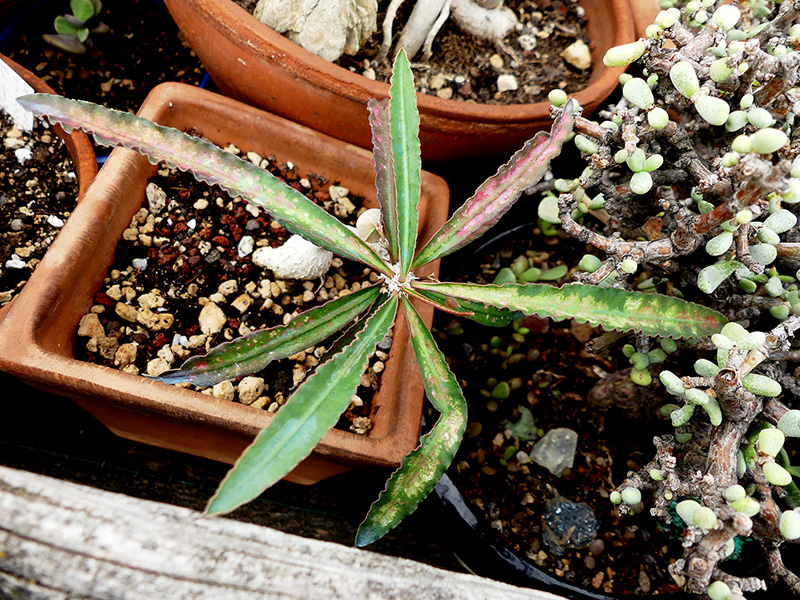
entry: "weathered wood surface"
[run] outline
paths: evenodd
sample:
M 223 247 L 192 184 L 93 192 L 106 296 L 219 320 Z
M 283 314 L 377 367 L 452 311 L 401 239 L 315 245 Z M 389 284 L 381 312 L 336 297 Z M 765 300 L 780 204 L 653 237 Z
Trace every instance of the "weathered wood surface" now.
M 48 600 L 77 599 L 151 600 L 155 599 L 274 600 L 304 599 L 313 600 L 487 600 L 558 600 L 554 595 L 515 587 L 474 576 L 450 572 L 407 560 L 282 533 L 268 528 L 219 518 L 207 518 L 189 509 L 138 499 L 0 466 L 0 598 Z

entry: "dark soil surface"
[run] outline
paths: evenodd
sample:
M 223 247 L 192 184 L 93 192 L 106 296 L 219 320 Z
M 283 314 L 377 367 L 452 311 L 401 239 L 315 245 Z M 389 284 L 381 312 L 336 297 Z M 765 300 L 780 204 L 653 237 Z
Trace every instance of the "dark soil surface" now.
M 572 94 L 585 86 L 591 74 L 591 68 L 579 68 L 564 59 L 561 54 L 572 44 L 581 39 L 591 49 L 591 43 L 584 29 L 586 21 L 585 12 L 576 0 L 507 0 L 504 5 L 516 11 L 521 27 L 497 42 L 480 39 L 460 29 L 450 18 L 437 34 L 430 59 L 424 60 L 421 53 L 411 62 L 418 91 L 440 97 L 491 104 L 524 104 L 544 101 L 550 89 L 561 88 Z M 341 66 L 380 81 L 388 82 L 391 75 L 391 61 L 378 58 L 382 37 L 381 27 L 389 1 L 378 2 L 378 30 L 356 56 L 342 56 L 339 62 Z M 394 28 L 394 44 L 398 39 L 414 4 L 406 1 L 398 12 Z M 497 81 L 500 75 L 514 75 L 517 87 L 513 90 L 498 92 Z M 233 0 L 251 12 L 257 0 Z
M 111 28 L 110 32 L 93 36 L 91 48 L 84 54 L 76 55 L 61 51 L 43 41 L 41 34 L 52 33 L 53 18 L 70 8 L 67 2 L 48 2 L 36 10 L 34 16 L 22 21 L 16 31 L 18 35 L 3 52 L 39 76 L 57 92 L 69 98 L 87 100 L 121 110 L 136 111 L 152 88 L 163 81 L 181 81 L 194 85 L 200 84 L 204 73 L 198 59 L 183 41 L 163 2 L 152 0 L 128 0 L 124 2 L 104 2 L 100 20 Z
M 436 337 L 463 389 L 470 413 L 467 432 L 449 473 L 481 517 L 524 558 L 551 574 L 589 590 L 616 596 L 664 594 L 679 592 L 666 568 L 683 553 L 678 532 L 665 530 L 641 502 L 630 516 L 618 517 L 608 496 L 631 470 L 638 470 L 653 457 L 652 437 L 673 431 L 669 420 L 661 416 L 657 408 L 667 400 L 634 385 L 626 375 L 623 355 L 615 350 L 592 353 L 585 344 L 603 332 L 584 325 L 526 317 L 505 328 L 487 328 L 470 321 L 439 313 L 434 324 Z M 575 255 L 575 244 L 565 239 L 542 237 L 532 225 L 513 242 L 492 254 L 462 257 L 456 272 L 446 278 L 465 278 L 478 282 L 492 282 L 500 268 L 509 267 L 522 256 L 544 271 Z M 534 444 L 553 428 L 568 428 L 577 432 L 578 440 L 573 466 L 556 476 L 529 458 Z M 575 531 L 559 535 L 553 528 L 553 511 L 564 501 L 587 504 L 597 519 L 596 535 L 580 540 Z M 533 419 L 530 435 L 519 435 L 526 411 Z M 612 372 L 616 375 L 597 394 L 599 380 Z M 645 407 L 632 415 L 628 408 L 635 405 Z
M 0 225 L 0 306 L 7 304 L 19 292 L 59 231 L 77 201 L 78 184 L 72 161 L 65 146 L 57 135 L 47 126 L 37 122 L 32 132 L 24 132 L 15 127 L 5 112 L 0 110 Z

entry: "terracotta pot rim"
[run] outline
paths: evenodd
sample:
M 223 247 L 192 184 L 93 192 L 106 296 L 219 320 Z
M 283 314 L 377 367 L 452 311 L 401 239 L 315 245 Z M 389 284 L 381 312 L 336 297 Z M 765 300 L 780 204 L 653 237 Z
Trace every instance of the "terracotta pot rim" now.
M 386 98 L 389 94 L 389 84 L 369 79 L 317 56 L 303 48 L 259 21 L 237 4 L 229 0 L 209 0 L 219 12 L 221 25 L 233 33 L 240 30 L 249 34 L 242 37 L 255 53 L 261 54 L 261 48 L 251 40 L 266 39 L 283 54 L 279 57 L 270 53 L 266 58 L 279 59 L 289 62 L 299 71 L 316 71 L 327 89 L 343 97 L 361 100 L 365 98 Z M 418 107 L 433 116 L 445 115 L 454 120 L 472 121 L 477 117 L 489 123 L 520 122 L 534 121 L 549 118 L 549 101 L 527 104 L 494 105 L 439 98 L 435 96 L 417 92 Z M 573 95 L 582 105 L 599 95 L 606 96 L 617 86 L 619 75 L 624 72 L 624 68 L 597 68 L 593 67 L 593 73 L 602 73 Z M 616 14 L 625 25 L 616 32 L 615 44 L 621 44 L 634 39 L 633 16 L 627 0 L 612 0 Z M 202 9 L 212 13 L 206 2 Z
M 68 134 L 58 125 L 50 125 L 56 134 L 64 141 L 74 165 L 79 185 L 79 202 L 83 196 L 96 175 L 98 171 L 95 153 L 91 142 L 87 134 L 77 129 Z M 5 62 L 30 85 L 37 92 L 58 95 L 58 93 L 46 83 L 30 71 L 1 53 L 0 59 Z

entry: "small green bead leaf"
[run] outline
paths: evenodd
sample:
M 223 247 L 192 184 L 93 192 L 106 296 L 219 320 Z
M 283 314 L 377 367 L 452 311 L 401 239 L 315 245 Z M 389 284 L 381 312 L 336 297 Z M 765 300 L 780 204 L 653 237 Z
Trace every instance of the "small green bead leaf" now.
M 730 111 L 729 104 L 723 99 L 711 96 L 701 96 L 695 103 L 695 108 L 700 116 L 711 125 L 724 125 L 729 117 Z
M 751 258 L 757 263 L 763 265 L 770 265 L 777 257 L 777 250 L 774 245 L 762 243 L 754 245 L 749 247 Z
M 582 152 L 590 155 L 594 154 L 598 152 L 598 145 L 594 141 L 587 137 L 582 135 L 578 135 L 574 137 L 574 142 L 577 148 Z
M 696 72 L 693 66 L 688 61 L 681 61 L 676 63 L 670 68 L 669 75 L 671 81 L 675 88 L 685 97 L 691 99 L 692 96 L 699 91 L 700 86 Z
M 785 146 L 789 142 L 789 138 L 782 130 L 771 128 L 765 128 L 758 131 L 751 136 L 752 147 L 753 151 L 762 154 L 769 154 L 777 151 Z
M 757 442 L 759 451 L 772 457 L 776 457 L 783 447 L 785 440 L 785 434 L 779 429 L 770 427 L 762 430 L 759 433 Z
M 562 145 L 572 131 L 574 123 L 574 100 L 570 100 L 565 106 L 560 117 L 554 124 L 549 134 L 540 132 L 525 144 L 496 174 L 485 181 L 471 198 L 464 203 L 431 239 L 419 253 L 413 263 L 412 268 L 417 268 L 431 261 L 444 256 L 462 247 L 482 235 L 506 213 L 523 191 L 536 183 L 544 176 L 551 160 L 561 152 Z
M 726 131 L 733 132 L 740 130 L 747 125 L 748 121 L 746 112 L 742 110 L 738 110 L 730 113 L 725 124 Z M 739 151 L 734 148 L 734 150 Z
M 643 166 L 643 170 L 649 172 L 655 170 L 659 168 L 663 165 L 664 159 L 662 155 L 658 154 L 653 154 L 647 158 L 644 162 Z
M 58 34 L 65 35 L 74 35 L 79 31 L 79 27 L 74 26 L 66 19 L 62 16 L 57 16 L 54 21 L 54 26 L 55 30 Z
M 711 79 L 716 82 L 721 82 L 727 79 L 733 73 L 733 69 L 727 65 L 727 58 L 720 58 L 712 63 L 710 67 L 709 72 Z
M 710 396 L 701 390 L 694 388 L 690 388 L 686 390 L 685 396 L 688 402 L 697 405 L 704 405 L 708 403 L 710 399 Z
M 710 397 L 707 403 L 701 405 L 708 415 L 710 421 L 713 426 L 717 426 L 721 425 L 723 416 L 722 413 L 721 408 L 718 402 L 715 398 Z
M 732 5 L 723 5 L 716 9 L 712 17 L 712 22 L 727 31 L 733 29 L 739 21 L 741 14 L 740 9 Z
M 782 416 L 778 422 L 777 426 L 787 437 L 800 437 L 800 410 L 795 409 L 791 409 Z
M 703 377 L 716 377 L 720 370 L 718 366 L 712 362 L 706 359 L 698 359 L 694 364 L 695 372 L 699 375 Z
M 695 408 L 695 404 L 687 404 L 677 410 L 673 411 L 670 415 L 673 427 L 679 427 L 686 424 L 694 413 Z
M 637 504 L 642 501 L 642 496 L 640 490 L 636 488 L 632 487 L 628 487 L 623 489 L 621 493 L 621 497 L 622 501 L 631 506 L 635 506 Z
M 687 524 L 692 524 L 694 521 L 694 515 L 697 510 L 701 508 L 700 504 L 694 500 L 688 499 L 680 502 L 676 505 L 675 509 L 679 517 Z
M 500 269 L 493 282 L 493 283 L 499 285 L 507 283 L 516 283 L 517 279 L 512 269 L 507 267 Z
M 722 329 L 720 333 L 733 342 L 738 342 L 746 337 L 750 333 L 741 324 L 734 322 L 728 322 Z
M 626 163 L 631 170 L 635 173 L 639 172 L 643 170 L 646 158 L 645 152 L 640 148 L 636 148 L 630 156 L 626 158 Z M 623 149 L 619 152 L 625 152 Z
M 391 80 L 390 97 L 390 119 L 391 139 L 396 189 L 400 260 L 402 277 L 408 274 L 416 247 L 420 190 L 421 153 L 419 137 L 419 115 L 416 104 L 416 94 L 411 69 L 404 49 L 401 49 L 395 59 Z
M 705 506 L 701 506 L 695 510 L 692 517 L 693 524 L 707 531 L 713 529 L 717 523 L 717 517 L 713 510 Z
M 797 223 L 797 217 L 791 212 L 784 209 L 780 209 L 769 216 L 764 222 L 764 226 L 768 228 L 777 234 L 781 234 L 793 228 Z
M 261 370 L 274 360 L 285 358 L 321 342 L 352 321 L 372 304 L 378 296 L 381 286 L 371 286 L 304 312 L 285 325 L 258 331 L 229 342 L 218 345 L 207 354 L 190 358 L 178 368 L 167 371 L 155 379 L 170 384 L 188 382 L 198 386 L 210 386 L 222 381 Z
M 780 395 L 782 391 L 781 384 L 766 376 L 753 373 L 751 373 L 742 378 L 742 384 L 745 389 L 755 394 L 767 397 L 776 397 Z
M 403 298 L 403 306 L 409 327 L 410 335 L 420 368 L 428 398 L 441 415 L 431 432 L 421 438 L 419 447 L 405 458 L 400 468 L 390 478 L 383 493 L 371 508 L 366 520 L 359 528 L 355 545 L 362 547 L 376 541 L 397 525 L 407 515 L 411 513 L 433 488 L 452 460 L 463 436 L 467 421 L 467 405 L 457 380 L 450 370 L 446 360 L 436 345 L 431 334 L 409 301 Z
M 537 212 L 539 218 L 548 223 L 555 224 L 560 224 L 561 222 L 559 215 L 558 199 L 553 196 L 546 196 L 540 201 Z
M 727 252 L 733 244 L 733 235 L 729 232 L 723 232 L 708 241 L 705 248 L 707 253 L 712 256 L 719 256 Z
M 640 78 L 633 78 L 623 86 L 623 96 L 632 104 L 642 109 L 645 109 L 654 103 L 654 97 L 652 91 L 646 81 Z
M 131 114 L 113 110 L 87 102 L 70 100 L 51 94 L 34 94 L 19 98 L 18 102 L 32 112 L 72 128 L 78 128 L 95 133 L 95 140 L 104 145 L 120 145 L 137 151 L 154 161 L 162 160 L 185 171 L 191 171 L 197 179 L 212 185 L 218 185 L 233 197 L 241 196 L 249 202 L 265 209 L 288 230 L 340 256 L 362 262 L 383 273 L 391 274 L 386 266 L 373 250 L 337 219 L 294 189 L 257 166 L 198 138 L 187 135 L 173 128 L 157 125 Z
M 565 105 L 568 99 L 567 93 L 560 89 L 553 89 L 548 94 L 548 99 L 554 106 L 561 107 Z
M 763 129 L 771 126 L 775 121 L 770 112 L 764 108 L 756 107 L 751 107 L 747 112 L 748 122 L 758 129 Z
M 712 293 L 742 264 L 737 261 L 721 261 L 704 268 L 699 272 L 697 286 L 704 292 L 708 294 Z
M 462 298 L 559 320 L 570 318 L 611 329 L 641 331 L 647 335 L 658 335 L 666 337 L 702 337 L 720 329 L 726 321 L 721 314 L 705 307 L 676 298 L 667 296 L 580 284 L 566 284 L 559 288 L 544 284 L 508 284 L 501 286 L 446 283 L 434 283 L 418 281 L 413 284 L 417 289 L 434 291 L 458 298 Z
M 85 22 L 92 18 L 96 14 L 94 4 L 89 0 L 72 0 L 70 2 L 72 14 L 79 19 Z
M 337 421 L 339 417 L 347 408 L 361 381 L 361 376 L 377 343 L 384 339 L 393 324 L 398 299 L 394 296 L 386 300 L 367 317 L 353 326 L 329 352 L 313 373 L 289 398 L 273 419 L 271 423 L 242 454 L 235 465 L 227 474 L 206 508 L 206 514 L 221 514 L 229 512 L 253 499 L 284 476 L 307 456 Z
M 677 396 L 681 396 L 685 395 L 687 389 L 682 380 L 670 371 L 664 370 L 659 374 L 659 378 L 662 383 L 670 394 Z
M 660 107 L 656 107 L 649 111 L 647 116 L 649 125 L 654 129 L 659 130 L 665 128 L 669 121 L 669 116 L 666 110 Z
M 782 535 L 788 540 L 794 540 L 800 538 L 800 513 L 793 510 L 782 512 L 779 522 L 779 528 Z
M 760 506 L 759 502 L 750 496 L 747 496 L 739 500 L 732 502 L 731 505 L 734 509 L 750 517 L 752 517 L 758 514 L 760 510 Z
M 746 496 L 746 491 L 744 487 L 738 484 L 734 484 L 725 489 L 724 496 L 725 494 L 725 499 L 729 502 L 734 502 L 740 500 Z
M 764 475 L 768 481 L 774 485 L 781 486 L 789 486 L 792 482 L 792 476 L 787 470 L 780 465 L 774 462 L 768 462 L 763 465 Z
M 632 175 L 630 182 L 630 188 L 632 192 L 638 195 L 645 194 L 651 190 L 653 185 L 652 177 L 648 171 L 640 171 Z
M 625 66 L 635 61 L 645 53 L 647 46 L 644 41 L 640 40 L 634 42 L 614 47 L 608 50 L 604 56 L 603 61 L 604 65 L 612 68 Z

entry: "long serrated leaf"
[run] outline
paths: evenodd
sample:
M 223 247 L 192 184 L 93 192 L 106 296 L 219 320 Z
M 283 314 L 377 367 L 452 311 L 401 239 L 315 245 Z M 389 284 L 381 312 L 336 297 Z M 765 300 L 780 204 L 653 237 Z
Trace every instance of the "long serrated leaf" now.
M 179 368 L 166 371 L 155 379 L 170 384 L 187 382 L 197 386 L 210 386 L 225 380 L 257 372 L 274 360 L 282 359 L 313 346 L 332 335 L 352 321 L 372 304 L 380 292 L 380 286 L 371 286 L 360 290 L 301 313 L 288 324 L 257 331 L 229 342 L 218 345 L 205 355 L 189 358 Z
M 522 316 L 521 312 L 493 306 L 477 302 L 449 297 L 445 295 L 427 290 L 418 290 L 421 295 L 445 310 L 468 313 L 463 316 L 484 325 L 498 327 L 506 326 L 516 319 Z
M 559 119 L 553 125 L 550 133 L 539 132 L 531 139 L 494 175 L 485 181 L 471 198 L 466 201 L 428 242 L 413 261 L 412 270 L 455 251 L 481 236 L 490 228 L 510 209 L 523 191 L 536 183 L 544 176 L 551 160 L 559 154 L 563 143 L 572 131 L 574 122 L 573 105 L 571 99 L 566 105 Z
M 364 523 L 360 526 L 357 534 L 356 545 L 362 547 L 374 542 L 396 526 L 406 516 L 415 510 L 418 505 L 430 492 L 450 464 L 460 444 L 467 422 L 467 405 L 460 387 L 441 352 L 436 345 L 430 332 L 409 301 L 404 297 L 403 308 L 406 315 L 410 334 L 428 398 L 441 415 L 431 432 L 421 438 L 419 447 L 405 457 L 400 468 L 392 475 L 379 499 L 374 503 Z
M 388 99 L 380 100 L 370 99 L 368 103 L 369 121 L 372 134 L 374 165 L 375 165 L 377 198 L 381 209 L 382 220 L 392 264 L 396 263 L 399 259 L 399 241 L 398 208 L 392 147 L 392 141 Z
M 386 266 L 373 250 L 337 219 L 297 191 L 262 169 L 199 138 L 187 135 L 174 128 L 162 126 L 131 114 L 110 109 L 88 102 L 71 100 L 50 94 L 32 94 L 17 99 L 21 105 L 38 115 L 42 115 L 69 128 L 78 128 L 94 134 L 95 142 L 110 146 L 120 145 L 140 152 L 153 161 L 163 161 L 169 166 L 192 172 L 197 179 L 212 185 L 217 185 L 233 196 L 240 196 L 251 203 L 263 207 L 288 230 L 340 256 L 359 261 L 383 273 L 390 274 Z
M 390 93 L 390 124 L 398 207 L 398 225 L 401 280 L 408 274 L 416 247 L 418 220 L 418 206 L 420 195 L 421 152 L 419 138 L 419 116 L 416 105 L 416 96 L 412 74 L 405 51 L 401 49 L 394 62 Z
M 653 293 L 633 292 L 619 289 L 580 284 L 565 284 L 559 288 L 544 284 L 527 284 L 483 285 L 448 283 L 429 283 L 420 281 L 413 284 L 417 289 L 433 291 L 455 297 L 494 305 L 558 320 L 572 318 L 611 330 L 638 331 L 648 335 L 682 338 L 698 338 L 717 332 L 727 320 L 717 311 L 677 298 Z
M 338 341 L 338 346 L 303 384 L 294 392 L 269 425 L 244 452 L 222 482 L 206 508 L 206 514 L 224 514 L 253 499 L 284 476 L 307 456 L 331 428 L 346 409 L 361 380 L 361 376 L 377 343 L 383 339 L 391 328 L 397 309 L 397 296 L 392 296 L 375 308 L 370 315 L 355 325 L 347 332 L 344 343 Z

